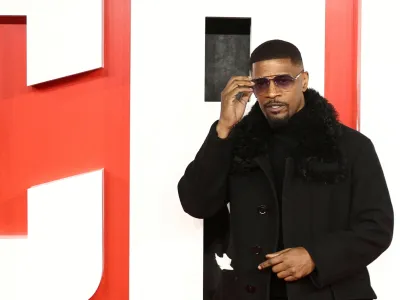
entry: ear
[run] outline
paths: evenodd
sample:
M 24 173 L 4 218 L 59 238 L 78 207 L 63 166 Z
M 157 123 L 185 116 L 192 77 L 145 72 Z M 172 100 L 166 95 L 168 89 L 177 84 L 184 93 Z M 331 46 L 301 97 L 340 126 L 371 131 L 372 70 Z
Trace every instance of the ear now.
M 302 77 L 302 91 L 305 92 L 308 88 L 309 77 L 309 73 L 307 72 L 303 72 Z

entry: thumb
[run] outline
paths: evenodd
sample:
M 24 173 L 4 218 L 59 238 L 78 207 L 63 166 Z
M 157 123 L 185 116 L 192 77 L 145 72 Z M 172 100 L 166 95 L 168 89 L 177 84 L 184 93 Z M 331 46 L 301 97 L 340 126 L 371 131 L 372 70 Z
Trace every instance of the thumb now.
M 288 248 L 284 249 L 280 251 L 274 253 L 268 254 L 267 253 L 266 258 L 272 258 L 284 253 L 290 250 L 291 250 L 291 248 Z

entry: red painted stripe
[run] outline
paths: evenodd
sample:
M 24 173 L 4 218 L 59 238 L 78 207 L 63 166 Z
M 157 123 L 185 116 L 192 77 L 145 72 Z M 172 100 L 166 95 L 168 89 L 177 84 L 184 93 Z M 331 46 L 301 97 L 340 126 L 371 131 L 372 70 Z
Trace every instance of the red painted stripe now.
M 26 18 L 19 16 L 0 16 L 0 167 L 0 235 L 25 235 L 27 231 L 27 187 L 101 168 L 105 168 L 104 189 L 104 265 L 102 280 L 92 300 L 129 300 L 129 182 L 130 80 L 131 0 L 104 0 L 104 29 L 105 65 L 102 69 L 64 78 L 33 87 L 26 87 Z
M 341 122 L 355 129 L 359 129 L 359 100 L 360 86 L 359 82 L 360 58 L 360 23 L 361 0 L 326 0 L 326 26 L 325 55 L 325 97 L 335 106 L 339 113 Z

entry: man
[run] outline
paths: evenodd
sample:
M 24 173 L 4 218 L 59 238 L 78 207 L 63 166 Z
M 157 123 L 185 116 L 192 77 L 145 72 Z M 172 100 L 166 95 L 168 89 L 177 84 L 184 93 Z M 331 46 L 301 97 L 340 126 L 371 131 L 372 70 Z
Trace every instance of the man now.
M 250 58 L 251 78 L 240 76 L 231 78 L 222 92 L 220 117 L 212 126 L 206 139 L 195 158 L 188 166 L 178 185 L 179 196 L 184 211 L 195 218 L 211 218 L 225 210 L 228 202 L 230 206 L 231 263 L 235 278 L 225 287 L 226 281 L 218 293 L 218 299 L 260 299 L 319 300 L 372 299 L 377 298 L 371 286 L 367 266 L 384 252 L 391 244 L 393 229 L 393 209 L 382 169 L 372 142 L 362 134 L 340 123 L 334 107 L 315 90 L 308 88 L 308 74 L 304 69 L 301 54 L 293 44 L 278 39 L 263 43 L 255 49 Z M 247 116 L 243 117 L 247 103 L 253 92 L 258 100 Z

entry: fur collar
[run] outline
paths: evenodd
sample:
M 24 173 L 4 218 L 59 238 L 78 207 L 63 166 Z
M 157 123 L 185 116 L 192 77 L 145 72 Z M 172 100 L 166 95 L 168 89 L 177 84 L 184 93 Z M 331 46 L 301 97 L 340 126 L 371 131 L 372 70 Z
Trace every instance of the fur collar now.
M 308 89 L 304 94 L 307 107 L 302 127 L 299 138 L 299 142 L 292 154 L 295 164 L 295 174 L 308 181 L 328 183 L 336 183 L 342 181 L 346 176 L 347 169 L 344 156 L 339 146 L 339 139 L 342 134 L 342 126 L 338 119 L 338 115 L 334 107 L 316 91 L 312 89 Z M 235 127 L 233 131 L 233 135 L 235 140 L 235 145 L 233 153 L 232 173 L 241 173 L 250 171 L 258 166 L 254 159 L 262 155 L 266 155 L 268 150 L 267 141 L 268 134 L 271 134 L 271 129 L 262 112 L 257 102 L 251 110 Z

